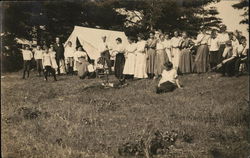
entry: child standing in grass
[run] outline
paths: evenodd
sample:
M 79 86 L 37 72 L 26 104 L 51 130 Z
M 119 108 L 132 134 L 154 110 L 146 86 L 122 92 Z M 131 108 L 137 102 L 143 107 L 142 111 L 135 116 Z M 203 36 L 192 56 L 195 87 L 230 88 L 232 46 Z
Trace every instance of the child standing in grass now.
M 52 54 L 46 46 L 45 48 L 45 54 L 44 52 L 43 57 L 44 73 L 45 78 L 46 82 L 48 80 L 47 78 L 49 73 L 51 73 L 53 76 L 55 81 L 57 81 L 55 71 L 56 70 L 52 67 L 53 63 L 52 60 L 53 62 L 53 58 L 54 54 Z
M 159 82 L 158 87 L 157 85 L 156 92 L 157 94 L 161 93 L 170 92 L 177 88 L 177 87 L 182 89 L 182 88 L 179 83 L 177 72 L 177 70 L 173 68 L 173 66 L 172 62 L 169 62 L 169 61 L 164 64 L 164 69 L 162 73 L 162 77 Z
M 35 49 L 34 57 L 36 61 L 37 70 L 40 78 L 41 75 L 42 70 L 43 71 L 42 59 L 43 55 L 43 49 L 42 51 L 41 46 L 38 45 L 36 51 Z
M 30 52 L 29 47 L 28 45 L 24 48 L 26 49 L 22 51 L 23 57 L 23 62 L 24 68 L 23 75 L 23 79 L 25 79 L 25 75 L 27 71 L 27 77 L 29 78 L 30 67 L 31 61 L 33 57 L 33 55 L 31 51 Z

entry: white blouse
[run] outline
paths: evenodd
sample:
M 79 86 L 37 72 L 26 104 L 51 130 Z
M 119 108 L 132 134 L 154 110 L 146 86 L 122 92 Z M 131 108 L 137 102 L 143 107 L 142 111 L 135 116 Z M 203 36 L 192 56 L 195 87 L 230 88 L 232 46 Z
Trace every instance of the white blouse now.
M 142 40 L 143 41 L 138 41 L 136 44 L 136 48 L 138 52 L 144 52 L 145 51 L 146 41 Z
M 46 66 L 51 66 L 52 64 L 51 58 L 52 54 L 50 53 L 44 53 L 43 56 L 43 65 Z
M 173 37 L 171 40 L 171 46 L 175 48 L 180 46 L 181 40 L 181 38 L 179 37 Z
M 41 50 L 35 50 L 34 57 L 37 61 L 37 59 L 42 59 L 43 57 L 43 52 L 45 51 Z
M 125 47 L 126 52 L 130 53 L 134 53 L 134 52 L 137 48 L 135 47 L 137 47 L 135 43 L 134 43 L 127 45 L 126 48 Z
M 174 69 L 172 69 L 168 71 L 167 70 L 163 70 L 162 75 L 162 77 L 160 81 L 159 80 L 159 85 L 162 83 L 169 81 L 169 82 L 176 83 L 177 76 L 178 78 L 177 71 Z
M 31 60 L 33 57 L 33 53 L 29 50 L 23 50 L 22 52 L 23 56 L 23 60 Z
M 83 51 L 76 51 L 74 55 L 75 62 L 76 61 L 80 62 L 79 61 L 79 59 L 77 58 L 84 57 L 86 60 L 87 58 L 87 53 Z
M 72 47 L 66 47 L 65 49 L 64 56 L 65 54 L 65 58 L 74 57 L 74 53 L 76 50 Z
M 206 34 L 201 33 L 199 34 L 198 34 L 196 42 L 196 44 L 207 44 L 208 42 L 209 36 Z
M 171 47 L 171 40 L 164 40 L 163 45 L 164 43 L 165 48 L 170 49 Z
M 157 42 L 156 46 L 156 50 L 161 50 L 165 49 L 165 46 L 163 42 L 159 41 L 160 42 Z
M 218 38 L 210 38 L 208 42 L 209 47 L 210 45 L 209 50 L 212 51 L 218 51 L 219 49 L 220 43 Z

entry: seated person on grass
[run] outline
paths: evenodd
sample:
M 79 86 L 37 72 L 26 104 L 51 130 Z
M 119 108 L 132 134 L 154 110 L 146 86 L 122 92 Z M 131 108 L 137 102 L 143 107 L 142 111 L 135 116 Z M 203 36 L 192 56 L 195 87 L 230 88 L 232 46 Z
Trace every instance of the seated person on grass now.
M 96 68 L 94 62 L 94 60 L 90 60 L 89 64 L 90 63 L 88 66 L 88 74 L 87 75 L 89 79 L 92 78 L 96 78 Z
M 242 66 L 244 65 L 246 68 L 246 72 L 249 72 L 249 47 L 248 45 L 245 37 L 242 37 L 241 40 L 241 44 L 239 45 L 238 52 L 239 57 L 236 59 L 235 66 L 235 73 L 236 77 L 240 76 L 243 72 L 242 71 Z
M 236 49 L 232 47 L 232 43 L 231 41 L 227 41 L 226 43 L 226 47 L 225 48 L 222 57 L 223 55 L 223 60 L 221 64 L 222 64 L 222 75 L 225 76 L 232 76 L 236 73 L 234 71 L 235 69 L 235 63 L 238 58 L 238 49 Z
M 160 93 L 171 92 L 177 88 L 177 87 L 182 89 L 182 88 L 179 83 L 178 77 L 176 69 L 173 68 L 173 66 L 172 62 L 167 62 L 164 64 L 164 68 L 163 71 L 161 75 L 162 76 L 156 89 L 156 93 Z

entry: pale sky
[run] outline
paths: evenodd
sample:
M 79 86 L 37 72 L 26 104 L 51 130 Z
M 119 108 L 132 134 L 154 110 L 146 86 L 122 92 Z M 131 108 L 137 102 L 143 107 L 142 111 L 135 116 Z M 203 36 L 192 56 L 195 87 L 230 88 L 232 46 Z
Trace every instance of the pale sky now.
M 208 6 L 207 7 L 215 6 L 217 9 L 219 13 L 218 17 L 222 19 L 222 21 L 227 27 L 228 31 L 233 31 L 237 29 L 238 30 L 242 31 L 243 35 L 247 37 L 248 40 L 249 38 L 249 33 L 247 30 L 248 25 L 244 24 L 239 24 L 239 22 L 244 18 L 241 16 L 244 12 L 243 8 L 242 10 L 235 9 L 231 6 L 234 4 L 239 2 L 239 0 L 221 0 L 220 2 L 211 4 Z

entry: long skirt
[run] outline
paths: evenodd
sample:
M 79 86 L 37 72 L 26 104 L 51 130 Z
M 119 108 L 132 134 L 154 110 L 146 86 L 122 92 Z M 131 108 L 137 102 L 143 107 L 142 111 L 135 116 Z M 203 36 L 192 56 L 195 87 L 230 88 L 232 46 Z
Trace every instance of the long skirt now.
M 173 83 L 169 81 L 168 81 L 166 82 L 165 82 L 161 84 L 160 85 L 160 86 L 156 88 L 156 93 L 159 93 L 157 94 L 162 93 L 171 92 L 177 88 L 177 86 Z
M 79 78 L 80 77 L 83 77 L 87 74 L 88 70 L 88 68 L 87 68 L 89 64 L 87 60 L 86 62 L 86 59 L 82 58 L 77 59 L 81 62 L 78 62 L 77 60 L 76 65 L 78 73 Z
M 52 68 L 54 68 L 56 71 L 58 68 L 57 62 L 55 58 L 51 58 Z
M 154 74 L 155 59 L 156 55 L 156 50 L 151 48 L 148 49 L 147 60 L 147 73 L 150 74 Z
M 201 73 L 206 72 L 207 72 L 209 65 L 209 55 L 208 51 L 209 53 L 208 46 L 206 45 L 201 45 L 197 48 L 197 52 L 193 66 L 193 72 Z
M 173 55 L 172 59 L 173 67 L 177 69 L 178 69 L 179 65 L 179 63 L 180 49 L 178 48 L 172 48 L 172 55 Z
M 134 75 L 135 69 L 135 57 L 136 57 L 134 53 L 129 53 L 127 58 L 125 62 L 124 71 L 123 69 L 123 74 L 128 75 Z
M 37 70 L 39 73 L 43 70 L 43 66 L 42 59 L 36 59 Z
M 179 69 L 180 72 L 183 73 L 191 73 L 192 71 L 192 62 L 193 64 L 191 52 L 189 49 L 182 49 L 180 53 Z
M 61 75 L 62 74 L 66 74 L 66 72 L 65 61 L 62 59 L 60 59 L 60 65 L 59 66 Z
M 172 54 L 170 48 L 166 48 L 166 53 L 170 62 L 172 62 Z
M 115 69 L 114 67 L 115 71 L 115 75 L 118 79 L 122 79 L 123 77 L 123 73 L 125 62 L 125 58 L 123 53 L 118 53 L 116 56 L 115 65 Z
M 225 48 L 225 44 L 221 44 L 219 48 L 218 55 L 218 63 L 222 62 L 223 58 L 222 56 Z
M 137 78 L 146 78 L 148 77 L 146 71 L 146 53 L 144 52 L 136 52 L 135 69 L 134 77 Z
M 168 61 L 168 58 L 166 54 L 165 50 L 157 50 L 155 60 L 155 64 L 154 69 L 155 67 L 154 71 L 156 76 L 161 75 L 162 72 L 164 68 L 164 64 Z
M 210 51 L 209 53 L 210 67 L 212 68 L 216 66 L 218 63 L 219 65 L 219 60 L 218 51 Z

